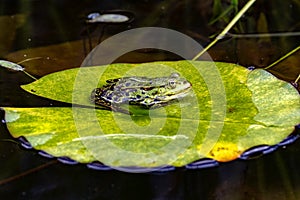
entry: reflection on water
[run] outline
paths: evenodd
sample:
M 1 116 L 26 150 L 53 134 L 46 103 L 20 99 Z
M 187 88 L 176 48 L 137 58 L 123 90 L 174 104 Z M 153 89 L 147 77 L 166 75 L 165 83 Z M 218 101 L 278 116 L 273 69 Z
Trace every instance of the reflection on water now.
M 2 140 L 11 138 L 3 123 L 0 127 L 0 192 L 1 196 L 13 196 L 19 199 L 29 199 L 57 197 L 62 198 L 67 196 L 82 199 L 223 199 L 300 199 L 300 179 L 298 171 L 300 163 L 298 156 L 300 152 L 300 143 L 297 141 L 285 149 L 280 149 L 269 155 L 249 161 L 235 161 L 223 164 L 216 168 L 196 170 L 178 170 L 174 172 L 157 174 L 130 174 L 114 171 L 107 172 L 90 170 L 81 165 L 71 166 L 56 163 L 34 173 L 9 181 L 5 184 L 1 181 L 51 161 L 38 155 L 35 151 L 26 151 L 13 142 Z M 103 39 L 122 31 L 137 27 L 154 26 L 172 28 L 188 35 L 204 45 L 208 43 L 209 37 L 223 28 L 224 22 L 209 25 L 210 18 L 215 15 L 212 0 L 189 0 L 185 1 L 165 0 L 120 1 L 102 0 L 98 1 L 94 0 L 83 1 L 79 0 L 0 0 L 0 7 L 0 57 L 16 62 L 33 57 L 40 57 L 44 58 L 23 63 L 27 70 L 38 77 L 56 71 L 79 66 L 84 58 L 83 39 L 81 34 L 84 27 L 83 19 L 89 13 L 101 10 L 123 9 L 133 12 L 136 20 L 131 24 L 106 27 Z M 238 63 L 247 66 L 265 67 L 300 44 L 299 37 L 277 37 L 279 38 L 256 39 L 234 38 L 222 41 L 214 47 L 209 52 L 214 60 Z M 232 31 L 240 34 L 244 33 L 299 31 L 299 14 L 300 6 L 298 1 L 288 0 L 289 1 L 274 0 L 271 4 L 266 1 L 259 1 L 254 5 L 256 9 L 250 10 L 236 27 Z M 6 71 L 0 67 L 0 106 L 58 106 L 62 104 L 33 96 L 21 90 L 19 85 L 33 81 L 23 73 Z M 143 62 L 157 60 L 173 60 L 180 59 L 175 55 L 162 51 L 150 51 L 145 50 L 128 53 L 119 58 L 116 62 Z M 300 54 L 296 53 L 273 68 L 271 72 L 288 81 L 295 80 L 300 72 L 299 60 Z M 93 45 L 97 44 L 100 31 L 91 33 Z
M 39 0 L 13 1 L 1 0 L 0 5 L 0 24 L 1 30 L 0 37 L 1 43 L 0 56 L 12 61 L 17 62 L 28 58 L 41 56 L 45 59 L 38 62 L 24 63 L 25 66 L 30 68 L 33 74 L 42 75 L 68 68 L 80 66 L 84 57 L 83 34 L 85 27 L 84 22 L 88 14 L 99 11 L 120 10 L 126 10 L 134 13 L 135 19 L 131 24 L 108 25 L 104 28 L 100 24 L 98 29 L 91 33 L 93 46 L 98 43 L 99 36 L 104 29 L 104 39 L 127 29 L 146 26 L 157 26 L 175 29 L 188 35 L 195 39 L 203 45 L 207 44 L 212 36 L 220 31 L 228 23 L 221 19 L 213 24 L 209 22 L 223 12 L 213 10 L 214 1 L 200 0 L 177 1 L 171 0 L 162 1 L 158 0 L 145 0 L 138 3 L 134 1 L 81 1 L 77 0 L 73 1 L 67 0 L 61 1 Z M 290 37 L 237 38 L 221 41 L 209 51 L 214 60 L 238 63 L 245 66 L 265 67 L 297 46 L 298 36 Z M 231 32 L 239 34 L 248 33 L 283 32 L 299 31 L 299 15 L 295 15 L 300 9 L 300 5 L 294 1 L 290 0 L 283 3 L 277 0 L 272 5 L 262 1 L 254 4 L 255 12 L 250 10 Z M 290 81 L 295 79 L 296 74 L 300 72 L 298 56 L 296 54 L 273 69 L 277 75 Z M 152 54 L 148 52 L 143 54 L 135 52 L 120 59 L 116 62 L 142 62 L 154 60 L 174 60 L 173 56 L 166 54 Z M 281 10 L 280 17 L 276 12 L 278 6 Z M 233 9 L 227 19 L 235 13 Z M 224 4 L 222 8 L 230 5 Z

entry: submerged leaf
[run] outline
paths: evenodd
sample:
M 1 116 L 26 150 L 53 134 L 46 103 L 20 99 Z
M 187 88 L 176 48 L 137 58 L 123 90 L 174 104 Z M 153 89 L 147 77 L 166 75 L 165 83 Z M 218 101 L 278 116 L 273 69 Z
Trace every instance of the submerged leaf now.
M 24 136 L 34 148 L 42 150 L 54 156 L 66 156 L 83 163 L 93 162 L 97 160 L 109 166 L 132 166 L 153 167 L 165 165 L 182 166 L 202 158 L 212 158 L 218 161 L 228 161 L 238 158 L 245 150 L 258 145 L 273 145 L 279 143 L 293 131 L 295 125 L 300 124 L 300 99 L 297 90 L 288 83 L 280 80 L 264 70 L 259 70 L 250 71 L 240 66 L 234 64 L 191 61 L 180 61 L 176 62 L 159 62 L 139 64 L 115 64 L 99 67 L 89 67 L 67 70 L 48 75 L 30 84 L 21 87 L 27 91 L 47 98 L 90 107 L 48 108 L 4 108 L 6 112 L 7 126 L 9 130 L 14 137 Z M 146 76 L 150 77 L 167 76 L 175 70 L 192 83 L 193 94 L 177 103 L 162 108 L 151 110 L 145 110 L 133 107 L 133 116 L 101 109 L 94 109 L 94 104 L 88 99 L 93 88 L 103 86 L 106 80 L 126 76 Z

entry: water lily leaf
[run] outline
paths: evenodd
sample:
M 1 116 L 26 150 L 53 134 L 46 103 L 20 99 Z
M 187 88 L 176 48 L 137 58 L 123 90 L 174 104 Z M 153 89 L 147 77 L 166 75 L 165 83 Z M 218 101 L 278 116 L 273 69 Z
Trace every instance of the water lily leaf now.
M 290 84 L 278 79 L 266 71 L 259 69 L 251 71 L 235 64 L 191 61 L 180 61 L 176 62 L 160 62 L 137 64 L 115 64 L 98 67 L 87 67 L 62 71 L 48 75 L 30 84 L 21 87 L 27 91 L 33 94 L 56 100 L 85 106 L 30 108 L 3 108 L 6 112 L 5 117 L 9 131 L 15 137 L 24 136 L 35 149 L 42 150 L 54 156 L 66 156 L 79 162 L 86 163 L 97 160 L 109 166 L 130 166 L 153 167 L 166 165 L 183 166 L 201 158 L 212 158 L 218 161 L 225 162 L 238 158 L 245 150 L 258 145 L 273 145 L 282 141 L 294 130 L 294 126 L 300 123 L 300 100 L 298 91 Z M 148 110 L 125 105 L 134 114 L 130 115 L 94 107 L 94 105 L 89 99 L 91 91 L 96 87 L 102 86 L 106 80 L 126 76 L 146 76 L 151 77 L 166 76 L 175 71 L 192 83 L 192 94 L 176 103 L 158 109 Z

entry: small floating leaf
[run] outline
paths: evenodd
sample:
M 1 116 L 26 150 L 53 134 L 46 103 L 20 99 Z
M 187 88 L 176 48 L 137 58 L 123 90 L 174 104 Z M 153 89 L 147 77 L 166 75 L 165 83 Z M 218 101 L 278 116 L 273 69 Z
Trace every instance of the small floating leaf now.
M 89 14 L 87 19 L 86 22 L 89 23 L 122 23 L 127 21 L 130 19 L 126 15 L 110 13 L 104 14 L 96 13 L 93 13 Z
M 280 80 L 264 70 L 258 69 L 251 71 L 234 64 L 190 61 L 179 61 L 177 62 L 160 62 L 137 64 L 114 64 L 106 66 L 66 70 L 48 75 L 30 84 L 22 86 L 26 91 L 47 98 L 90 107 L 30 108 L 4 108 L 6 112 L 5 118 L 15 120 L 8 120 L 7 126 L 11 134 L 15 137 L 24 136 L 35 149 L 42 150 L 54 156 L 61 157 L 68 157 L 73 160 L 84 163 L 99 161 L 107 165 L 117 167 L 123 166 L 154 167 L 166 165 L 183 166 L 203 158 L 209 158 L 219 161 L 224 162 L 236 159 L 249 148 L 260 145 L 274 145 L 280 143 L 294 130 L 294 126 L 300 123 L 300 100 L 298 91 L 290 84 Z M 168 75 L 175 70 L 192 83 L 194 95 L 181 102 L 147 112 L 138 111 L 131 116 L 121 113 L 100 109 L 93 109 L 95 105 L 88 100 L 93 88 L 104 85 L 106 80 L 126 76 L 145 76 L 156 77 L 158 72 L 160 76 Z M 220 82 L 213 72 L 214 65 L 219 72 Z M 226 102 L 221 100 L 226 94 Z M 216 134 L 220 127 L 220 134 Z
M 4 60 L 0 60 L 0 66 L 7 68 L 10 70 L 19 71 L 21 71 L 31 78 L 35 80 L 37 80 L 36 78 L 24 70 L 26 69 L 24 68 L 18 64 L 8 61 Z M 35 58 L 30 58 L 32 59 L 27 59 L 19 63 L 26 62 L 28 60 L 37 59 Z M 38 59 L 41 57 L 36 58 Z
M 0 66 L 3 67 L 7 68 L 11 70 L 18 71 L 24 71 L 24 68 L 21 66 L 15 63 L 8 61 L 4 60 L 0 60 Z

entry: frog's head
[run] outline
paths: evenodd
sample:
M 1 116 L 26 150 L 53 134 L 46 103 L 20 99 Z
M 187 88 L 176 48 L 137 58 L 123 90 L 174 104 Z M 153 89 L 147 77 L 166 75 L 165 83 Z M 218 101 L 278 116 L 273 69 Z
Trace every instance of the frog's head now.
M 167 79 L 164 87 L 160 87 L 159 91 L 158 92 L 157 98 L 161 100 L 167 101 L 176 99 L 184 97 L 188 94 L 192 86 L 192 84 L 184 78 L 180 77 L 181 76 L 177 73 L 172 73 L 168 79 Z

